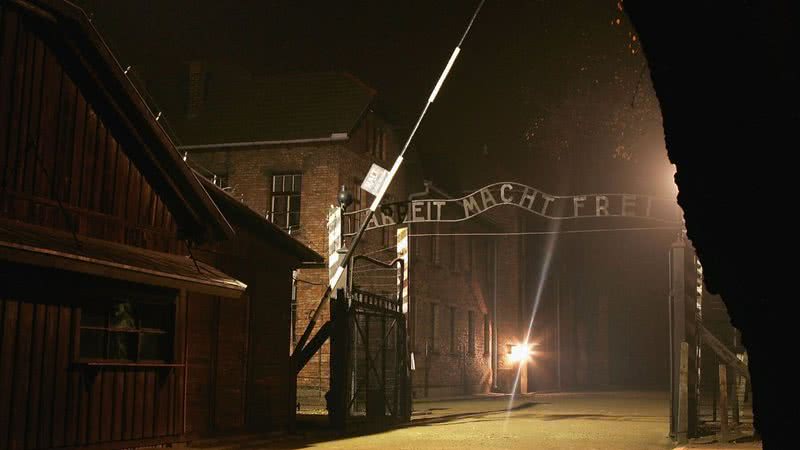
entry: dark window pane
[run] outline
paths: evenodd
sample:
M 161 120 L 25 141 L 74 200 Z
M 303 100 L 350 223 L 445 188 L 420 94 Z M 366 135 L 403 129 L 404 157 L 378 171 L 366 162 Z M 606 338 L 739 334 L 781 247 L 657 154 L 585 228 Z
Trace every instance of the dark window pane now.
M 292 178 L 287 179 L 286 175 L 278 175 L 276 178 L 278 179 L 276 188 L 277 192 L 286 192 L 292 188 Z
M 80 331 L 80 357 L 90 359 L 101 359 L 105 357 L 105 349 L 107 333 L 106 331 L 98 330 L 84 329 Z
M 273 211 L 276 212 L 283 212 L 287 210 L 287 197 L 285 196 L 275 196 L 273 200 Z
M 112 307 L 109 319 L 109 327 L 119 329 L 135 329 L 136 325 L 134 309 L 133 305 L 128 301 L 116 302 Z
M 287 214 L 285 213 L 281 213 L 279 214 L 273 214 L 273 223 L 279 226 L 280 227 L 286 228 L 287 224 Z
M 300 214 L 298 213 L 290 213 L 289 215 L 289 219 L 288 226 L 298 226 L 300 223 Z
M 106 309 L 98 305 L 89 305 L 81 309 L 81 326 L 104 327 L 106 326 Z
M 172 337 L 168 334 L 158 334 L 144 333 L 140 335 L 141 345 L 139 360 L 155 360 L 164 361 L 171 360 L 172 346 Z
M 301 193 L 302 175 L 294 175 L 293 179 L 293 192 L 294 192 Z
M 289 199 L 289 206 L 288 210 L 292 212 L 299 212 L 300 210 L 301 199 L 300 196 L 291 196 Z
M 172 321 L 172 309 L 171 305 L 155 304 L 138 304 L 137 309 L 138 317 L 140 321 L 140 327 L 148 329 L 168 330 Z
M 129 332 L 111 332 L 109 340 L 108 359 L 135 360 L 137 351 L 137 334 Z

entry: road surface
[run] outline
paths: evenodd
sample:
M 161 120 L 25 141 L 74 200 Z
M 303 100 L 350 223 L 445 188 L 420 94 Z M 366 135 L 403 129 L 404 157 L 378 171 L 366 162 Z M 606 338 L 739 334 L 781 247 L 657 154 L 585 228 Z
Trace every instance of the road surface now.
M 504 449 L 567 449 L 628 450 L 670 449 L 674 447 L 668 437 L 668 394 L 659 392 L 604 392 L 596 393 L 542 394 L 516 399 L 508 411 L 509 397 L 502 397 L 432 402 L 416 402 L 412 425 L 393 430 L 348 437 L 326 436 L 308 432 L 307 436 L 254 445 L 248 448 L 286 448 L 341 449 Z

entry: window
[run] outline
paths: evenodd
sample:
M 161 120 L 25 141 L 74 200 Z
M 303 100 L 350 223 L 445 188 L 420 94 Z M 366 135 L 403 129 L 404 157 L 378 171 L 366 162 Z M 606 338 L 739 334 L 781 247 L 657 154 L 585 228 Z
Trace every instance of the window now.
M 429 331 L 428 335 L 429 339 L 429 350 L 432 354 L 437 352 L 437 344 L 438 312 L 438 305 L 434 303 L 429 303 L 429 310 L 430 314 L 429 321 Z
M 475 315 L 474 311 L 468 311 L 468 346 L 467 350 L 468 354 L 473 355 L 475 352 L 475 322 L 474 324 Z
M 139 361 L 171 361 L 173 357 L 174 304 L 170 302 L 153 303 L 135 302 L 128 299 L 116 299 L 111 301 L 87 304 L 81 308 L 80 329 L 80 359 L 86 360 Z
M 388 139 L 387 135 L 384 131 L 381 136 L 382 138 L 381 151 L 381 159 L 385 160 L 386 162 L 388 159 L 388 153 L 387 149 L 388 145 Z
M 488 356 L 490 353 L 491 344 L 490 339 L 490 323 L 488 314 L 484 314 L 483 321 L 483 349 L 484 355 Z
M 368 146 L 370 154 L 377 159 L 386 160 L 386 134 L 384 129 L 376 126 L 372 128 L 371 136 L 368 136 Z
M 286 230 L 294 229 L 298 228 L 300 224 L 301 194 L 302 174 L 286 174 L 284 175 L 273 175 L 272 180 L 271 221 Z
M 393 239 L 392 241 L 392 236 L 394 229 L 393 227 L 389 226 L 382 228 L 382 245 L 384 248 L 390 245 L 392 245 Z
M 450 270 L 454 271 L 458 270 L 457 252 L 456 237 L 449 237 L 448 240 L 449 252 L 449 256 Z
M 473 240 L 465 240 L 465 247 L 466 255 L 464 259 L 464 270 L 468 272 L 472 272 L 474 264 L 473 260 L 474 256 L 473 245 Z
M 449 309 L 450 311 L 450 318 L 449 323 L 450 327 L 449 332 L 449 343 L 450 353 L 455 353 L 456 349 L 456 308 L 451 306 Z
M 496 258 L 495 246 L 490 245 L 488 241 L 484 241 L 482 246 L 483 248 L 483 254 L 485 255 L 484 264 L 484 278 L 487 282 L 491 280 L 492 284 L 494 281 L 494 274 L 496 271 L 495 264 L 497 263 Z
M 228 175 L 224 173 L 214 174 L 209 175 L 209 178 L 212 183 L 224 190 L 229 187 Z
M 355 180 L 353 184 L 350 189 L 353 194 L 353 202 L 349 209 L 351 212 L 360 210 L 365 201 L 365 192 L 360 187 L 364 180 Z
M 441 255 L 440 254 L 440 236 L 434 236 L 430 238 L 431 245 L 430 249 L 432 254 L 430 255 L 432 264 L 436 265 L 440 264 Z M 436 229 L 436 234 L 438 234 L 438 226 Z

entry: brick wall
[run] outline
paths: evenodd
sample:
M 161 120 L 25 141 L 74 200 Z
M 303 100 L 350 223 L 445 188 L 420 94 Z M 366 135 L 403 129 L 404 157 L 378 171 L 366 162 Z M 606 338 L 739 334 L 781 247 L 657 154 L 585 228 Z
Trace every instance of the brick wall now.
M 271 207 L 271 181 L 274 174 L 301 173 L 302 177 L 300 222 L 299 230 L 292 230 L 292 235 L 319 253 L 328 256 L 327 216 L 330 206 L 335 205 L 340 187 L 344 184 L 362 200 L 351 207 L 350 211 L 368 207 L 372 197 L 356 190 L 372 163 L 377 163 L 388 169 L 399 151 L 399 142 L 388 126 L 371 112 L 362 120 L 361 124 L 351 135 L 348 141 L 317 144 L 226 149 L 190 153 L 190 162 L 210 172 L 225 178 L 228 190 L 256 212 L 267 215 Z M 329 346 L 327 342 L 301 371 L 297 379 L 297 401 L 303 409 L 324 409 L 324 395 L 328 391 L 329 374 Z M 311 268 L 298 270 L 295 336 L 300 338 L 328 283 L 328 268 Z M 392 260 L 396 255 L 392 248 L 382 253 L 372 253 L 386 247 L 381 231 L 369 232 L 359 247 L 362 252 L 371 253 L 385 260 Z M 405 171 L 402 169 L 388 194 L 397 200 L 406 196 Z M 383 152 L 374 143 L 375 129 L 383 129 Z M 329 318 L 329 311 L 326 307 L 314 332 Z M 286 341 L 287 349 L 292 345 Z
M 491 285 L 490 262 L 491 238 L 443 237 L 437 238 L 411 238 L 410 297 L 412 308 L 409 334 L 416 365 L 412 378 L 415 397 L 455 395 L 466 393 L 488 392 L 491 385 L 491 351 L 484 344 L 484 320 L 491 320 Z M 402 143 L 377 116 L 369 113 L 347 142 L 321 144 L 232 149 L 189 154 L 192 161 L 226 178 L 232 194 L 261 214 L 268 214 L 271 196 L 271 178 L 273 174 L 302 173 L 300 227 L 292 235 L 327 257 L 327 214 L 342 184 L 355 193 L 356 202 L 348 211 L 368 208 L 373 197 L 357 188 L 373 162 L 389 169 Z M 521 253 L 517 239 L 498 240 L 498 326 L 501 351 L 505 341 L 519 340 L 520 282 Z M 324 410 L 329 380 L 329 346 L 327 342 L 301 371 L 297 379 L 297 400 L 302 410 Z M 296 337 L 301 335 L 328 282 L 328 268 L 299 269 L 297 286 Z M 359 246 L 359 252 L 388 262 L 396 257 L 396 227 L 369 231 Z M 420 167 L 411 156 L 396 178 L 387 196 L 394 201 L 407 199 L 410 193 L 424 190 Z M 411 226 L 411 233 L 484 231 L 488 225 L 480 220 L 451 226 L 419 224 Z M 371 289 L 393 291 L 393 272 L 367 276 L 365 271 L 354 276 Z M 438 335 L 435 349 L 430 347 L 431 304 L 437 305 L 439 317 L 435 325 Z M 372 152 L 375 127 L 384 128 L 386 152 Z M 469 312 L 473 314 L 474 350 L 469 349 Z M 499 222 L 501 228 L 513 227 L 516 223 L 514 217 Z M 329 310 L 325 307 L 317 328 L 329 318 Z M 439 258 L 433 258 L 433 247 L 438 247 Z M 451 307 L 454 312 L 454 323 L 450 324 Z M 506 209 L 499 217 L 509 215 Z

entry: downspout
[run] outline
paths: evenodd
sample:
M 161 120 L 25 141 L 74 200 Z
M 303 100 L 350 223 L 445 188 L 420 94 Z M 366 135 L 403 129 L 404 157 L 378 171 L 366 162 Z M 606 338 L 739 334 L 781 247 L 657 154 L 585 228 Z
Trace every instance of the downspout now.
M 493 254 L 492 258 L 493 274 L 493 280 L 492 284 L 493 292 L 492 323 L 492 389 L 495 393 L 498 389 L 498 378 L 497 374 L 498 368 L 498 347 L 497 324 L 497 240 L 493 240 Z

